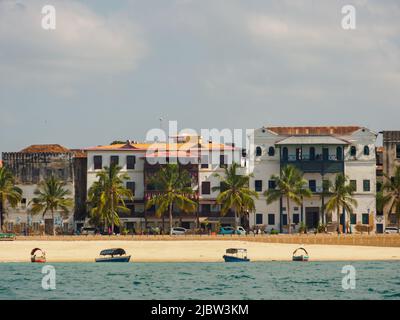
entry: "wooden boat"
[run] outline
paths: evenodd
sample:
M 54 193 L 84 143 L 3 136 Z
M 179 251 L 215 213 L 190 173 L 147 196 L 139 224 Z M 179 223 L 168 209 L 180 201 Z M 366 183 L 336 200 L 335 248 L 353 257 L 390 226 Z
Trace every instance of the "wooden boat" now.
M 45 251 L 44 251 L 39 248 L 34 248 L 31 252 L 31 262 L 34 263 L 45 263 L 46 261 L 46 256 Z M 39 254 L 41 255 L 38 255 Z
M 129 262 L 131 255 L 127 256 L 125 250 L 121 248 L 115 248 L 113 249 L 109 249 L 103 250 L 100 252 L 100 256 L 104 256 L 95 259 L 96 262 Z
M 295 261 L 305 261 L 303 262 L 309 261 L 309 256 L 307 251 L 302 247 L 298 248 L 293 252 L 292 260 Z
M 248 262 L 251 260 L 247 258 L 247 249 L 239 248 L 230 248 L 226 250 L 226 254 L 223 257 L 226 263 L 227 262 Z

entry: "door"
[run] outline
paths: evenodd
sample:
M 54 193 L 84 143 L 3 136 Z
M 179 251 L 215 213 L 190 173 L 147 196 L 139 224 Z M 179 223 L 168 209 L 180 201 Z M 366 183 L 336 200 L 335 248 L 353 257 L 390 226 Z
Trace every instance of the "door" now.
M 45 233 L 51 235 L 53 235 L 53 227 L 54 223 L 53 219 L 45 219 Z
M 308 229 L 313 229 L 318 227 L 319 221 L 319 211 L 320 211 L 319 207 L 309 207 L 305 209 L 306 217 L 306 225 Z
M 376 233 L 381 234 L 383 233 L 383 224 L 379 223 L 381 224 L 376 224 Z

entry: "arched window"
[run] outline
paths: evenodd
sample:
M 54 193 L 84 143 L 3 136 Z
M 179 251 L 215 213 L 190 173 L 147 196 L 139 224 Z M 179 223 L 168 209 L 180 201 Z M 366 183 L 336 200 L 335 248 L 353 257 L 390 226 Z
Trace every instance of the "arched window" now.
M 340 146 L 336 148 L 336 159 L 339 161 L 343 160 L 342 153 L 342 149 Z
M 357 151 L 355 146 L 351 146 L 350 151 L 350 155 L 352 156 L 356 156 L 356 153 Z
M 275 154 L 275 148 L 271 146 L 270 148 L 269 146 L 268 155 L 270 156 L 274 156 Z
M 282 156 L 283 160 L 288 160 L 288 148 L 286 147 L 285 146 L 282 150 Z
M 256 149 L 256 156 L 261 156 L 262 154 L 262 150 L 260 146 L 257 146 Z
M 364 155 L 369 156 L 370 154 L 370 150 L 369 146 L 364 146 Z
M 310 147 L 309 153 L 310 160 L 315 160 L 315 147 Z

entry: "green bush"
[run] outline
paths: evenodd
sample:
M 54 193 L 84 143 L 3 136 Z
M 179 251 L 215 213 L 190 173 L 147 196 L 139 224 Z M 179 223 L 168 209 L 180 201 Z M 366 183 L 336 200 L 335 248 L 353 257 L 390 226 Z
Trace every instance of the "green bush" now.
M 271 230 L 270 233 L 271 235 L 275 235 L 279 234 L 279 231 L 274 229 L 275 230 Z

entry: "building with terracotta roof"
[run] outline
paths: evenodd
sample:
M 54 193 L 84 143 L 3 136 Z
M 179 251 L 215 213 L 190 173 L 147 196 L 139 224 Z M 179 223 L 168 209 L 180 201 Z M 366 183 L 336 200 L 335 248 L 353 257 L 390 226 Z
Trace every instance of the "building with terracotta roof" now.
M 23 197 L 21 203 L 15 208 L 8 207 L 7 210 L 6 228 L 10 231 L 23 233 L 28 230 L 34 233 L 40 233 L 44 231 L 52 235 L 53 224 L 56 224 L 56 228 L 59 233 L 64 232 L 72 232 L 75 228 L 74 220 L 78 217 L 86 215 L 86 163 L 85 152 L 81 150 L 71 150 L 60 145 L 56 144 L 42 144 L 40 145 L 32 145 L 18 152 L 8 152 L 2 153 L 3 164 L 13 173 L 17 184 L 23 191 Z M 41 214 L 33 216 L 29 214 L 30 202 L 34 197 L 34 193 L 37 188 L 39 183 L 52 175 L 65 182 L 65 188 L 71 191 L 71 196 L 76 204 L 67 217 L 60 212 L 57 211 L 54 222 L 49 212 L 43 218 Z
M 271 177 L 273 175 L 279 175 L 282 168 L 288 165 L 293 165 L 303 172 L 309 188 L 313 193 L 312 198 L 304 200 L 302 205 L 290 203 L 290 211 L 292 227 L 297 230 L 303 222 L 309 230 L 315 230 L 321 223 L 328 225 L 329 231 L 334 231 L 337 227 L 336 214 L 327 214 L 323 208 L 329 198 L 325 196 L 323 184 L 325 180 L 334 181 L 336 175 L 341 173 L 347 176 L 355 189 L 354 197 L 359 202 L 350 218 L 351 229 L 355 231 L 355 225 L 366 225 L 374 224 L 376 232 L 383 232 L 384 221 L 382 217 L 376 215 L 376 164 L 375 147 L 377 134 L 366 128 L 358 126 L 305 126 L 303 127 L 263 127 L 255 130 L 252 172 L 254 176 L 251 182 L 253 188 L 258 192 L 260 197 L 256 202 L 256 213 L 250 215 L 250 225 L 255 226 L 261 226 L 267 230 L 275 229 L 283 232 L 287 231 L 288 217 L 287 219 L 286 199 L 267 205 L 263 193 L 270 188 L 276 188 L 275 184 Z M 340 222 L 343 228 L 343 212 Z
M 130 180 L 126 182 L 126 186 L 134 192 L 134 201 L 127 204 L 131 210 L 131 214 L 121 214 L 120 218 L 124 228 L 138 232 L 144 231 L 148 226 L 161 227 L 162 219 L 155 216 L 155 208 L 146 209 L 146 202 L 159 191 L 154 189 L 148 179 L 166 163 L 177 163 L 192 175 L 192 186 L 196 193 L 194 197 L 199 203 L 199 212 L 194 214 L 180 213 L 177 209 L 174 213 L 174 225 L 193 229 L 199 221 L 205 227 L 213 229 L 219 223 L 229 225 L 234 223 L 234 216 L 232 212 L 221 218 L 220 209 L 216 202 L 217 192 L 212 191 L 212 187 L 220 185 L 220 180 L 213 174 L 218 173 L 223 174 L 225 166 L 233 160 L 240 163 L 244 161 L 241 150 L 232 146 L 219 143 L 203 142 L 201 137 L 176 136 L 178 137 L 170 137 L 170 143 L 154 142 L 142 143 L 131 141 L 87 148 L 87 184 L 88 190 L 97 178 L 97 173 L 103 168 L 112 164 L 116 164 L 122 167 L 122 171 L 129 176 Z

